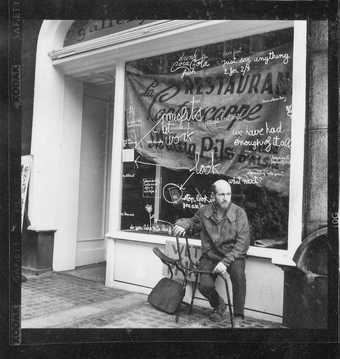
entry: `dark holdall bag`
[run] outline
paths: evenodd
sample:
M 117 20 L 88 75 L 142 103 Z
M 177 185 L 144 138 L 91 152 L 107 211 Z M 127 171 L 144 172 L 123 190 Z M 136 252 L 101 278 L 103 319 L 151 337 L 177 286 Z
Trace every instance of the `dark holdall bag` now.
M 185 293 L 185 286 L 184 284 L 169 278 L 162 278 L 152 290 L 148 297 L 148 302 L 157 309 L 161 311 L 165 312 L 169 314 L 174 314 L 179 307 L 184 297 Z

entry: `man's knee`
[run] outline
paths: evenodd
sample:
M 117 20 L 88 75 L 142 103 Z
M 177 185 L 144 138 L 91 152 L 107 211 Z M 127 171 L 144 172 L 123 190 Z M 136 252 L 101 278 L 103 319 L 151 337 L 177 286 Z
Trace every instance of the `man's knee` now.
M 243 260 L 240 260 L 236 261 L 231 264 L 229 274 L 230 272 L 230 277 L 231 281 L 241 282 L 245 281 L 245 267 L 244 262 Z

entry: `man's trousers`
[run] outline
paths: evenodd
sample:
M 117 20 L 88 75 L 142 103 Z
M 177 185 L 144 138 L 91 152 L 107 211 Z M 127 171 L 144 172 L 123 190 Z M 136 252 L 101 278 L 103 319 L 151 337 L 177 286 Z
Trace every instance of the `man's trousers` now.
M 246 290 L 245 263 L 245 258 L 240 258 L 231 263 L 227 268 L 228 273 L 229 273 L 232 285 L 234 313 L 234 316 L 240 316 L 244 317 L 244 310 Z M 215 309 L 223 300 L 216 291 L 215 286 L 215 282 L 217 275 L 201 274 L 200 276 L 199 289 L 203 296 L 207 298 L 210 304 Z M 218 262 L 212 260 L 206 256 L 202 256 L 199 263 L 199 270 L 208 271 L 212 272 Z

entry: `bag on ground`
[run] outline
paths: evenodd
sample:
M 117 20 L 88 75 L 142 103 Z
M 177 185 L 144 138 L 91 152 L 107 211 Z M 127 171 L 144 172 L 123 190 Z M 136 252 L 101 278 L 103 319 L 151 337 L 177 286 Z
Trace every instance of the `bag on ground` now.
M 174 314 L 179 307 L 184 297 L 185 293 L 185 286 L 181 283 L 172 279 L 166 278 L 162 278 L 156 285 L 151 292 L 148 297 L 148 302 L 157 309 L 161 311 L 165 312 L 169 314 Z

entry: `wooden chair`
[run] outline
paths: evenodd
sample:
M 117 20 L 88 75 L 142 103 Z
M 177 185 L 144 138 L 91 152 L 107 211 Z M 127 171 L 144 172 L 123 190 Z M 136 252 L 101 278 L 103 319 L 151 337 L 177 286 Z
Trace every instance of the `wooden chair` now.
M 188 313 L 191 314 L 196 293 L 200 274 L 214 274 L 211 272 L 199 270 L 198 266 L 192 260 L 189 248 L 188 238 L 186 236 L 185 238 L 188 256 L 189 264 L 185 266 L 181 253 L 180 248 L 179 239 L 180 238 L 176 237 L 176 243 L 178 255 L 178 259 L 170 258 L 165 254 L 157 247 L 153 248 L 154 254 L 159 257 L 162 262 L 167 265 L 171 274 L 171 279 L 173 276 L 173 272 L 171 267 L 177 268 L 183 275 L 185 283 L 187 283 L 190 276 L 194 274 L 194 281 L 192 290 L 192 294 Z M 225 284 L 226 292 L 227 296 L 228 306 L 230 317 L 231 325 L 232 329 L 234 325 L 233 320 L 233 316 L 229 288 L 226 276 L 221 274 L 217 274 L 222 278 Z M 179 319 L 176 317 L 176 321 Z

